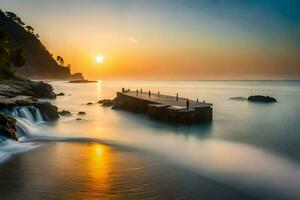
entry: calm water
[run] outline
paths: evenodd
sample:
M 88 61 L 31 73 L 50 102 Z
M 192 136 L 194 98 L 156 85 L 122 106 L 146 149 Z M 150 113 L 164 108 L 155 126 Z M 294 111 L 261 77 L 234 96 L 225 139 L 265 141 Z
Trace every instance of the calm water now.
M 46 197 L 51 198 L 54 192 L 65 195 L 79 191 L 81 196 L 92 199 L 101 197 L 121 199 L 132 198 L 175 199 L 199 199 L 200 197 L 208 199 L 220 199 L 220 196 L 211 196 L 217 192 L 225 199 L 243 199 L 249 197 L 264 199 L 300 199 L 300 124 L 300 82 L 294 81 L 163 81 L 100 81 L 96 83 L 82 84 L 73 84 L 61 82 L 51 82 L 56 92 L 63 92 L 67 95 L 50 101 L 61 109 L 71 110 L 73 116 L 61 118 L 57 123 L 35 127 L 31 131 L 34 136 L 23 139 L 27 142 L 21 144 L 36 149 L 14 157 L 0 166 L 0 173 L 5 179 L 27 173 L 28 178 L 11 181 L 12 186 L 18 182 L 19 190 L 29 197 L 39 198 Z M 95 102 L 104 98 L 113 98 L 122 87 L 147 90 L 168 94 L 176 94 L 193 99 L 205 100 L 214 104 L 214 119 L 212 124 L 189 126 L 174 126 L 149 120 L 147 116 L 112 110 L 95 104 L 87 106 L 86 102 Z M 280 102 L 273 104 L 252 104 L 245 101 L 230 100 L 230 97 L 247 96 L 252 94 L 262 94 L 276 97 Z M 18 170 L 17 174 L 6 175 L 14 166 Z M 89 165 L 89 159 L 105 159 L 94 163 Z M 36 196 L 30 196 L 37 187 L 40 192 Z M 78 111 L 84 111 L 88 115 L 78 116 Z M 48 140 L 65 142 L 43 143 Z M 106 179 L 102 181 L 104 174 L 98 176 L 99 171 L 105 174 Z M 6 197 L 13 197 L 11 192 L 6 192 Z M 42 183 L 44 179 L 49 180 L 50 184 Z M 1 176 L 0 186 L 5 185 Z M 66 178 L 72 173 L 72 181 Z M 55 173 L 65 168 L 64 173 Z M 106 159 L 111 159 L 109 167 Z M 82 121 L 76 121 L 79 116 Z M 39 178 L 29 178 L 39 176 L 43 176 Z M 65 187 L 58 187 L 61 183 Z M 103 152 L 97 155 L 97 151 Z M 109 183 L 113 186 L 108 188 Z

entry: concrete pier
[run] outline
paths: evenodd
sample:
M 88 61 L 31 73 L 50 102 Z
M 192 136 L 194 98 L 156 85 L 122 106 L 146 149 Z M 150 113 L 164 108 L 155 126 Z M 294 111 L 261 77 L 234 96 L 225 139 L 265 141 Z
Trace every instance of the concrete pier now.
M 208 103 L 190 100 L 186 98 L 179 97 L 177 93 L 176 96 L 163 95 L 159 93 L 143 92 L 139 92 L 127 90 L 122 90 L 122 92 L 117 92 L 117 95 L 115 109 L 122 109 L 134 112 L 143 113 L 147 114 L 151 118 L 158 120 L 166 121 L 176 123 L 190 124 L 195 123 L 208 122 L 212 121 L 213 117 L 213 113 L 212 104 Z

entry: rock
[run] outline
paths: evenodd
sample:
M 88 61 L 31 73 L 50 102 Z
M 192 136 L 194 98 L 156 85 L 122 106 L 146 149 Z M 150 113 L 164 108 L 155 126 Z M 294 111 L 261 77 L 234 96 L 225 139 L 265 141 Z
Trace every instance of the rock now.
M 86 115 L 86 112 L 80 111 L 79 113 L 78 111 L 78 115 Z
M 56 96 L 62 96 L 66 95 L 62 92 L 58 93 L 57 92 Z
M 87 105 L 92 105 L 93 103 L 92 102 L 88 102 L 88 103 L 85 104 Z
M 248 99 L 245 97 L 232 97 L 229 99 L 234 100 L 241 101 L 245 101 Z
M 37 82 L 26 80 L 4 80 L 0 82 L 0 110 L 5 109 L 10 109 L 17 106 L 33 106 L 40 110 L 45 120 L 49 121 L 51 120 L 55 120 L 59 118 L 58 111 L 57 107 L 48 102 L 39 102 L 37 98 L 49 98 L 53 99 L 57 97 L 53 91 L 53 90 L 51 85 L 41 82 Z M 0 135 L 17 140 L 17 135 L 15 125 L 16 121 L 15 119 L 4 114 L 0 112 Z
M 47 121 L 51 121 L 55 120 L 59 118 L 59 114 L 58 109 L 57 107 L 52 105 L 51 103 L 47 102 L 38 102 L 33 105 L 40 110 L 43 116 Z
M 268 96 L 256 95 L 252 95 L 254 96 L 249 96 L 248 99 L 248 101 L 253 102 L 269 103 L 273 103 L 278 101 L 273 97 Z
M 76 118 L 77 121 L 83 120 L 80 118 Z
M 66 110 L 63 110 L 57 113 L 60 115 L 63 116 L 71 116 L 71 112 L 70 112 Z
M 101 99 L 103 100 L 99 100 L 97 103 L 102 105 L 103 106 L 108 107 L 112 106 L 116 103 L 114 99 L 113 100 L 111 99 Z
M 16 126 L 15 128 L 16 120 L 14 118 L 5 116 L 3 113 L 0 113 L 0 135 L 11 139 L 18 140 L 17 134 L 16 131 Z
M 38 82 L 26 80 L 20 81 L 22 80 L 2 80 L 4 81 L 0 81 L 0 96 L 3 96 L 11 98 L 14 97 L 21 95 L 25 96 L 29 96 L 37 98 L 48 98 L 52 99 L 56 98 L 56 96 L 51 85 L 48 84 L 43 82 Z
M 71 83 L 94 83 L 98 81 L 96 81 L 82 80 L 72 80 L 68 82 Z
M 71 75 L 71 79 L 74 80 L 85 80 L 85 78 L 84 78 L 82 73 L 75 73 Z

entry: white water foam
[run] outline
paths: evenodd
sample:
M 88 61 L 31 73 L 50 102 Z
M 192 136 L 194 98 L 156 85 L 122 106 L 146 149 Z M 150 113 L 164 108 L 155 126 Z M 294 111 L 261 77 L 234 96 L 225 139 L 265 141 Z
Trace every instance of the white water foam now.
M 30 137 L 32 133 L 37 132 L 39 129 L 39 125 L 40 125 L 46 122 L 45 121 L 39 109 L 36 108 L 32 106 L 27 106 L 29 107 L 16 107 L 11 110 L 5 110 L 4 112 L 8 115 L 13 117 L 17 120 L 16 125 L 17 134 L 19 142 L 9 139 L 4 137 L 0 137 L 0 163 L 6 160 L 12 156 L 14 154 L 15 154 L 27 151 L 37 147 L 41 146 L 34 143 L 20 143 L 20 142 L 25 141 L 26 141 L 28 137 Z

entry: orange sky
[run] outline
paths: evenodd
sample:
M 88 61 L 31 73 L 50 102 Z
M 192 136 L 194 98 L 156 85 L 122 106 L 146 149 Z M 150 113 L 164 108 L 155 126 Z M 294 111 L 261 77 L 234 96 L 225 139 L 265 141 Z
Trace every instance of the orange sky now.
M 57 0 L 49 1 L 38 1 L 4 0 L 4 9 L 16 12 L 25 22 L 33 26 L 51 53 L 62 56 L 66 63 L 72 64 L 72 72 L 83 72 L 86 77 L 90 79 L 223 79 L 292 79 L 300 77 L 299 34 L 299 24 L 298 15 L 286 15 L 295 6 L 287 4 L 282 5 L 270 4 L 253 4 L 247 2 L 226 4 L 222 1 L 213 1 L 216 3 L 201 2 L 192 0 L 188 1 L 160 1 L 156 0 L 150 1 L 125 0 L 99 1 L 92 0 L 80 1 L 67 0 L 62 2 Z M 104 64 L 97 64 L 94 58 L 98 55 L 104 55 L 105 59 Z M 279 10 L 284 8 L 288 10 Z

